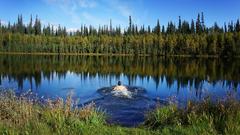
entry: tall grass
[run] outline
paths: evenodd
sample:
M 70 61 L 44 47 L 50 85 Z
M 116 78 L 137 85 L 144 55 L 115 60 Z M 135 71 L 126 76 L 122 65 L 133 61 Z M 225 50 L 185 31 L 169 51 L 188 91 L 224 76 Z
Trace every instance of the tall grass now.
M 63 99 L 59 98 L 56 100 L 49 100 L 44 104 L 38 103 L 30 98 L 23 96 L 15 96 L 14 92 L 8 91 L 0 91 L 0 134 L 31 134 L 38 135 L 67 134 L 114 134 L 118 133 L 123 134 L 140 134 L 142 133 L 146 134 L 150 134 L 150 131 L 139 129 L 132 129 L 124 128 L 117 126 L 110 126 L 106 124 L 105 119 L 105 114 L 100 111 L 95 107 L 94 102 L 81 108 L 73 107 L 71 96 L 68 96 L 65 102 Z
M 209 98 L 208 98 L 203 101 L 199 102 L 195 102 L 189 101 L 187 107 L 180 109 L 175 105 L 171 105 L 162 107 L 158 107 L 153 111 L 148 113 L 145 121 L 143 125 L 148 128 L 154 130 L 159 130 L 160 132 L 184 134 L 240 134 L 240 102 L 230 95 L 228 98 L 214 102 Z
M 97 135 L 128 134 L 195 134 L 240 134 L 240 102 L 231 97 L 221 101 L 213 102 L 209 98 L 201 102 L 193 102 L 189 101 L 186 108 L 179 108 L 174 104 L 166 106 L 159 106 L 154 110 L 146 114 L 146 119 L 143 124 L 136 128 L 126 128 L 115 125 L 110 125 L 105 122 L 106 117 L 104 113 L 97 109 L 94 103 L 85 106 L 80 108 L 74 105 L 70 96 L 64 101 L 63 99 L 59 98 L 55 100 L 48 100 L 43 104 L 26 96 L 16 96 L 12 91 L 0 91 L 0 134 L 8 135 L 9 134 L 20 134 L 49 135 L 56 134 L 62 135 L 69 134 Z
M 34 104 L 33 100 L 23 96 L 16 97 L 13 92 L 6 91 L 2 91 L 0 98 L 0 110 L 1 129 L 10 129 L 29 132 L 29 129 L 35 129 L 30 131 L 32 133 L 34 132 L 41 133 L 45 132 L 50 133 L 56 133 L 60 134 L 65 132 L 68 133 L 74 132 L 78 128 L 74 128 L 78 125 L 85 124 L 90 124 L 94 125 L 99 124 L 105 124 L 104 114 L 95 109 L 94 104 L 88 105 L 82 108 L 72 108 L 72 101 L 70 95 L 65 102 L 60 98 L 54 101 L 50 100 L 49 99 L 45 105 Z

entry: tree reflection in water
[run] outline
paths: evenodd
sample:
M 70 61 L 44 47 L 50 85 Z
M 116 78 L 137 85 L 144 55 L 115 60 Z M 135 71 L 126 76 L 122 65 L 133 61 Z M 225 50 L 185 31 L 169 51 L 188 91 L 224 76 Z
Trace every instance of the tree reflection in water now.
M 156 89 L 158 88 L 160 83 L 166 80 L 167 87 L 171 87 L 176 81 L 178 90 L 182 87 L 194 88 L 196 95 L 201 95 L 203 82 L 208 82 L 214 86 L 217 82 L 222 81 L 224 85 L 235 88 L 237 90 L 240 78 L 240 59 L 231 59 L 205 58 L 169 57 L 143 57 L 121 56 L 70 56 L 50 55 L 46 56 L 32 55 L 0 55 L 0 84 L 2 84 L 2 79 L 7 78 L 8 80 L 17 82 L 18 89 L 23 89 L 24 83 L 27 79 L 31 85 L 35 85 L 36 88 L 40 86 L 43 78 L 49 81 L 53 80 L 55 76 L 60 79 L 64 79 L 69 72 L 80 76 L 82 80 L 89 78 L 93 78 L 97 77 L 101 80 L 109 78 L 118 78 L 122 75 L 126 76 L 128 81 L 128 85 L 132 85 L 136 82 L 136 78 L 140 78 L 140 80 L 146 80 L 153 79 L 155 84 Z

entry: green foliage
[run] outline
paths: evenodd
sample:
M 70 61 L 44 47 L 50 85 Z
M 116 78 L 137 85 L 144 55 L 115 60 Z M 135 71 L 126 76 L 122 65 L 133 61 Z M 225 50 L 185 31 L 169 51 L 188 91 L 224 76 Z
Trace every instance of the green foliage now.
M 110 27 L 106 26 L 103 27 L 99 26 L 98 30 L 91 26 L 81 26 L 81 29 L 74 32 L 67 32 L 66 28 L 59 25 L 57 29 L 55 29 L 49 24 L 46 26 L 42 26 L 40 19 L 36 17 L 34 24 L 32 18 L 32 16 L 28 25 L 24 26 L 22 15 L 18 16 L 17 24 L 5 26 L 0 26 L 0 52 L 11 52 L 34 53 L 54 53 L 61 54 L 65 53 L 80 54 L 93 54 L 91 53 L 100 54 L 118 54 L 141 55 L 205 55 L 228 56 L 236 56 L 240 55 L 240 42 L 239 32 L 240 27 L 238 19 L 235 25 L 233 22 L 229 23 L 228 28 L 225 24 L 224 29 L 218 26 L 217 23 L 212 27 L 207 28 L 204 23 L 204 14 L 198 14 L 196 25 L 193 19 L 191 24 L 183 19 L 183 22 L 179 16 L 179 25 L 177 27 L 173 22 L 169 22 L 165 33 L 165 28 L 163 27 L 161 32 L 161 26 L 158 19 L 156 26 L 152 29 L 149 27 L 141 26 L 141 28 L 133 24 L 132 17 L 129 17 L 129 26 L 124 32 L 119 25 L 119 27 L 113 28 L 111 20 L 110 21 Z
M 149 113 L 145 122 L 144 121 L 144 126 L 157 131 L 169 133 L 188 134 L 239 134 L 240 132 L 239 128 L 240 124 L 240 102 L 236 100 L 232 97 L 225 100 L 214 103 L 209 99 L 207 99 L 201 102 L 193 102 L 189 101 L 187 107 L 183 109 L 177 109 L 176 106 L 171 106 L 173 105 L 163 107 L 159 107 L 155 110 Z
M 32 134 L 39 135 L 78 134 L 97 134 L 101 135 L 120 134 L 124 135 L 131 134 L 150 134 L 155 133 L 148 130 L 133 128 L 130 129 L 117 126 L 110 126 L 106 124 L 105 119 L 105 115 L 96 108 L 93 103 L 86 106 L 82 108 L 72 108 L 72 101 L 70 95 L 64 103 L 62 99 L 53 100 L 49 100 L 45 105 L 41 105 L 36 102 L 31 100 L 25 96 L 16 97 L 14 93 L 11 91 L 0 90 L 0 134 L 8 135 L 17 134 Z
M 170 126 L 177 124 L 175 125 L 180 124 L 177 118 L 177 111 L 178 113 L 176 106 L 175 106 L 169 105 L 171 106 L 160 107 L 162 108 L 157 109 L 154 111 L 149 113 L 147 117 L 147 119 L 146 119 L 144 124 L 148 127 L 152 129 L 161 129 L 167 126 L 172 125 Z
M 231 97 L 229 97 L 225 100 L 214 103 L 211 100 L 207 99 L 201 102 L 189 102 L 186 108 L 179 108 L 175 105 L 164 106 L 160 106 L 146 115 L 146 120 L 140 127 L 134 128 L 126 128 L 114 125 L 110 125 L 106 124 L 104 114 L 97 110 L 93 103 L 81 108 L 72 108 L 72 101 L 70 96 L 64 101 L 60 98 L 56 100 L 48 100 L 46 104 L 41 105 L 36 102 L 31 100 L 25 96 L 16 97 L 14 93 L 10 91 L 0 91 L 0 134 L 34 134 L 38 135 L 47 134 L 97 134 L 102 135 L 119 134 L 123 135 L 132 134 L 176 134 L 210 134 L 240 134 L 240 102 Z

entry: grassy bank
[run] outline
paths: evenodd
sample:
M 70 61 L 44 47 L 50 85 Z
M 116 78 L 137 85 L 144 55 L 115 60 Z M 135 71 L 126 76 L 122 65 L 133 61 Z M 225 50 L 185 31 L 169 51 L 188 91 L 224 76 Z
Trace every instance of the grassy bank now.
M 102 134 L 102 135 L 109 134 L 151 134 L 151 131 L 137 128 L 127 128 L 116 126 L 111 126 L 106 123 L 104 113 L 100 112 L 93 104 L 88 105 L 82 108 L 73 108 L 72 105 L 73 104 L 70 95 L 65 102 L 61 98 L 54 101 L 50 100 L 47 101 L 46 104 L 40 104 L 33 100 L 31 100 L 24 96 L 16 97 L 13 92 L 1 91 L 0 100 L 0 134 L 33 134 L 37 135 L 66 134 L 85 134 L 89 135 Z
M 61 98 L 54 101 L 48 100 L 45 104 L 41 104 L 24 96 L 17 97 L 11 92 L 1 91 L 0 100 L 0 134 L 36 134 L 34 135 L 43 134 L 45 135 L 50 134 L 85 134 L 89 135 L 94 134 L 148 134 L 240 134 L 240 103 L 232 98 L 222 101 L 213 104 L 210 100 L 205 100 L 204 102 L 198 103 L 189 102 L 188 106 L 184 109 L 178 109 L 175 105 L 171 105 L 157 108 L 153 111 L 146 114 L 146 121 L 137 128 L 128 128 L 107 124 L 105 120 L 106 118 L 105 114 L 100 111 L 92 104 L 86 106 L 82 108 L 78 108 L 72 107 L 72 101 L 70 95 L 65 102 Z
M 214 104 L 209 98 L 201 102 L 193 102 L 189 101 L 187 107 L 182 109 L 177 108 L 175 105 L 172 105 L 158 108 L 152 112 L 149 113 L 143 125 L 149 129 L 158 130 L 162 133 L 173 134 L 205 134 L 203 135 L 210 134 L 227 134 L 236 135 L 240 134 L 240 102 L 235 99 L 231 97 L 226 99 L 227 100 L 218 101 Z

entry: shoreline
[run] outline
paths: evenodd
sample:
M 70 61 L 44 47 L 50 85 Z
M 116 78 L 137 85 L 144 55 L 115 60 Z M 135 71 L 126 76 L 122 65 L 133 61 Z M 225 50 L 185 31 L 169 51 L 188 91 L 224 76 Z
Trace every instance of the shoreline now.
M 130 127 L 122 126 L 118 124 L 108 124 L 107 119 L 108 115 L 97 108 L 94 103 L 87 104 L 81 107 L 75 108 L 71 105 L 75 103 L 70 94 L 66 100 L 60 98 L 53 100 L 48 99 L 44 106 L 33 100 L 29 100 L 28 95 L 19 97 L 12 91 L 4 91 L 0 91 L 0 115 L 0 134 L 33 134 L 37 133 L 42 134 L 97 134 L 103 135 L 108 134 L 150 134 L 172 134 L 176 133 L 183 134 L 240 134 L 240 101 L 235 98 L 230 96 L 225 100 L 219 100 L 222 102 L 215 103 L 208 99 L 206 99 L 201 102 L 196 102 L 189 100 L 186 108 L 180 108 L 175 104 L 171 104 L 164 106 L 157 106 L 152 110 L 148 110 L 145 115 L 144 120 L 141 124 Z
M 180 57 L 197 58 L 240 58 L 240 56 L 232 56 L 230 57 L 226 56 L 222 57 L 218 55 L 191 55 L 187 54 L 177 55 L 157 55 L 141 54 L 137 55 L 133 54 L 127 54 L 111 53 L 112 54 L 106 53 L 53 53 L 37 52 L 32 53 L 22 52 L 0 52 L 0 55 L 38 55 L 43 56 L 50 55 L 54 56 L 58 55 L 67 56 L 127 56 L 136 57 L 134 56 L 141 57 Z

